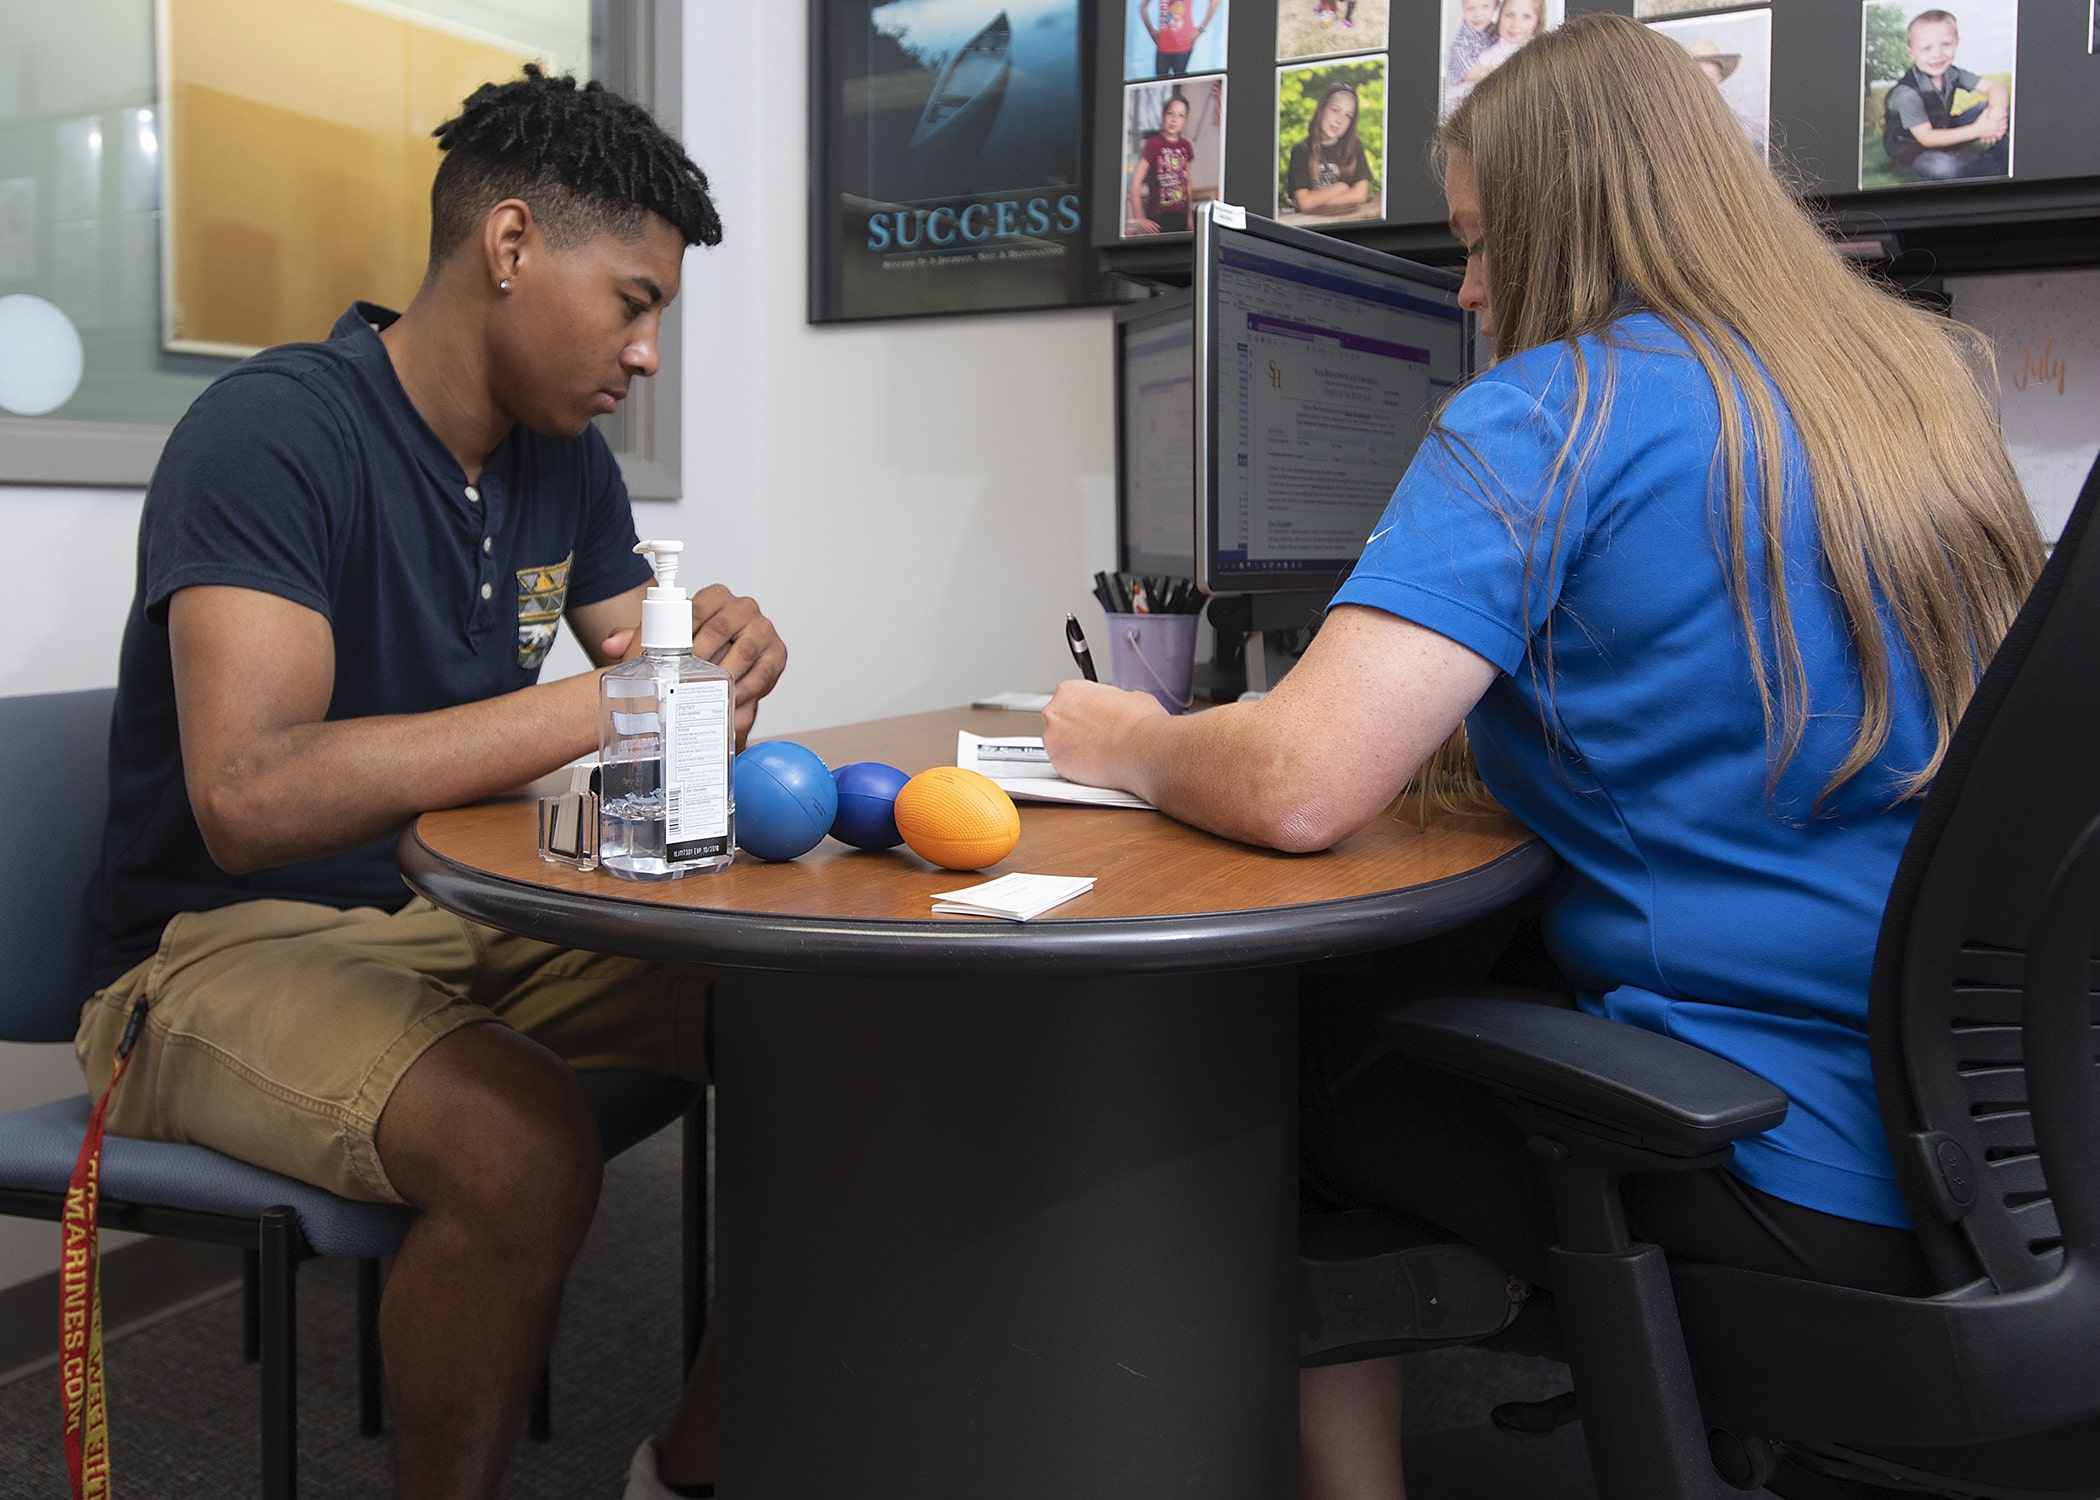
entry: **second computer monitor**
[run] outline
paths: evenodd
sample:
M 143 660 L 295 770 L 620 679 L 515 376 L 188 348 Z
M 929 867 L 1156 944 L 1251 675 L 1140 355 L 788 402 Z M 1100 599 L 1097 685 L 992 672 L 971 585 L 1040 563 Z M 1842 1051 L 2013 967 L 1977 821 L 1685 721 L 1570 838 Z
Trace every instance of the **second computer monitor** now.
M 1475 320 L 1458 307 L 1459 276 L 1270 222 L 1223 205 L 1205 204 L 1199 214 L 1195 248 L 1193 408 L 1194 557 L 1199 584 L 1210 593 L 1332 593 L 1350 569 L 1419 446 L 1441 397 L 1471 373 Z

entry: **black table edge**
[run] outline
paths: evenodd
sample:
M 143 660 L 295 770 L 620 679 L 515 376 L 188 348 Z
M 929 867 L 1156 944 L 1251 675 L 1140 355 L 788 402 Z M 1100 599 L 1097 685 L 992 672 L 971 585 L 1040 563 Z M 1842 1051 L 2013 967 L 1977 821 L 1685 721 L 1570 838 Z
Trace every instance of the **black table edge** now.
M 1558 868 L 1558 859 L 1536 838 L 1460 875 L 1364 896 L 1272 908 L 1105 919 L 1042 919 L 1024 924 L 966 917 L 907 921 L 828 918 L 699 908 L 561 890 L 479 870 L 437 854 L 421 841 L 413 823 L 400 835 L 396 857 L 408 886 L 446 910 L 492 927 L 569 947 L 721 968 L 838 975 L 1050 978 L 1062 976 L 1213 971 L 1314 961 L 1412 942 L 1449 931 L 1514 901 L 1541 884 Z

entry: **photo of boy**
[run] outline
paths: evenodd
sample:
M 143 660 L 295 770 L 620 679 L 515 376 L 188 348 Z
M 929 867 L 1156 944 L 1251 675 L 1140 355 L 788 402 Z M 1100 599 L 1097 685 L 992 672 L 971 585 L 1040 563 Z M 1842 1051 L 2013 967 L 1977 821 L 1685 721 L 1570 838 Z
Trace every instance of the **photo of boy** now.
M 1222 176 L 1226 80 L 1222 75 L 1126 86 L 1124 119 L 1125 161 L 1122 234 L 1125 238 L 1185 232 L 1192 227 L 1195 204 L 1218 198 Z
M 1713 83 L 1759 153 L 1769 160 L 1769 104 L 1771 65 L 1771 10 L 1767 8 L 1649 23 L 1652 29 L 1678 42 Z
M 1448 89 L 1463 82 L 1466 74 L 1478 61 L 1482 53 L 1496 41 L 1499 0 L 1461 0 L 1461 19 L 1451 37 L 1445 54 L 1444 87 Z
M 1390 0 L 1278 0 L 1276 56 L 1279 60 L 1384 49 L 1387 45 Z
M 1440 97 L 1439 120 L 1448 119 L 1481 80 L 1538 34 L 1561 24 L 1564 0 L 1443 0 L 1442 34 L 1451 38 L 1440 61 L 1439 86 Z
M 1385 59 L 1359 58 L 1343 63 L 1283 68 L 1278 71 L 1278 170 L 1277 219 L 1317 227 L 1338 221 L 1384 217 L 1383 169 L 1385 121 Z
M 1125 8 L 1126 26 L 1124 78 L 1130 80 L 1217 71 L 1225 68 L 1229 0 L 1129 0 Z
M 1969 36 L 1953 12 L 1937 8 L 1914 11 L 1888 0 L 1868 0 L 1863 13 L 1863 77 L 1865 94 L 1859 184 L 1862 189 L 1961 179 L 2004 177 L 2012 175 L 2011 95 L 2017 35 L 2017 0 L 1964 0 Z M 1957 50 L 1968 65 L 1956 64 Z

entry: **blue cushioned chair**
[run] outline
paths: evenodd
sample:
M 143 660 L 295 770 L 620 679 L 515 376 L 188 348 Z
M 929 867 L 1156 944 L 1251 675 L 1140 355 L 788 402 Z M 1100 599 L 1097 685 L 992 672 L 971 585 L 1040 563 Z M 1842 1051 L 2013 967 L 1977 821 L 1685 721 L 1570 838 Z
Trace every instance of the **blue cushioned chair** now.
M 296 1379 L 295 1276 L 300 1262 L 321 1255 L 359 1258 L 361 1423 L 367 1434 L 380 1431 L 382 1406 L 376 1331 L 381 1259 L 395 1253 L 414 1216 L 399 1206 L 351 1201 L 205 1148 L 107 1137 L 101 1175 L 101 1223 L 108 1228 L 230 1245 L 243 1249 L 248 1291 L 248 1356 L 261 1362 L 264 1500 L 290 1500 L 296 1489 Z M 71 1042 L 83 999 L 89 944 L 83 895 L 97 858 L 106 800 L 107 749 L 113 689 L 0 699 L 0 786 L 16 787 L 9 822 L 20 858 L 0 864 L 0 1042 Z M 697 1288 L 696 1257 L 704 1236 L 704 1120 L 695 1086 L 641 1073 L 605 1072 L 580 1075 L 609 1159 L 685 1114 L 687 1286 Z M 92 1105 L 86 1094 L 0 1116 L 0 1214 L 57 1220 Z M 688 1356 L 698 1340 L 702 1295 L 689 1289 L 686 1314 Z M 536 1437 L 548 1433 L 547 1381 L 543 1372 L 531 1422 Z

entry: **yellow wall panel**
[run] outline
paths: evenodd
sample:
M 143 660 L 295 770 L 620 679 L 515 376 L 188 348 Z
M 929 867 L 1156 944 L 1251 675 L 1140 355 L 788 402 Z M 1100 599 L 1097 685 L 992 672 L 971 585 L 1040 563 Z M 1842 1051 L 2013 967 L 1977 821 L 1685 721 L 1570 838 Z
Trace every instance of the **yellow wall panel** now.
M 159 33 L 164 125 L 163 273 L 166 346 L 183 351 L 242 354 L 276 343 L 320 339 L 352 300 L 361 297 L 398 308 L 412 295 L 424 268 L 429 228 L 428 191 L 440 155 L 429 133 L 482 83 L 516 77 L 533 50 L 337 0 L 161 0 Z

